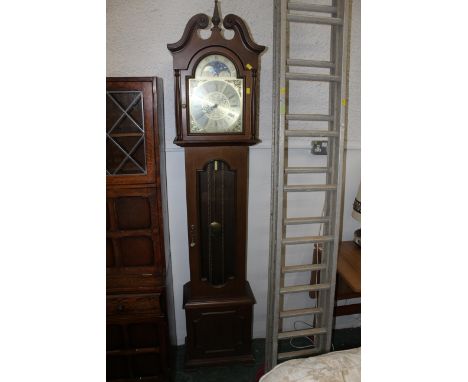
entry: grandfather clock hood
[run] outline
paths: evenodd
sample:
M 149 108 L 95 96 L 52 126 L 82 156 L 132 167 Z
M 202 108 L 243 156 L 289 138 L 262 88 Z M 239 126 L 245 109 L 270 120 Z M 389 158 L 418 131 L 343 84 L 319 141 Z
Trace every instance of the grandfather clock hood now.
M 221 27 L 221 19 L 217 1 L 216 0 L 212 18 L 202 13 L 194 15 L 188 22 L 183 34 L 179 41 L 167 45 L 173 56 L 173 65 L 175 81 L 175 91 L 176 125 L 177 135 L 174 143 L 181 146 L 213 145 L 215 141 L 219 144 L 250 145 L 258 143 L 257 119 L 258 101 L 258 82 L 259 56 L 266 47 L 256 44 L 253 40 L 245 23 L 238 15 L 230 14 L 224 17 L 222 25 L 225 29 L 234 30 L 234 35 L 232 39 L 226 39 L 223 35 L 223 31 Z M 236 68 L 238 78 L 243 79 L 245 87 L 243 96 L 244 104 L 243 134 L 234 136 L 218 136 L 219 139 L 196 136 L 191 135 L 188 126 L 190 122 L 188 79 L 194 78 L 196 66 L 202 59 L 211 54 L 219 54 L 232 61 Z M 211 23 L 211 35 L 206 39 L 200 38 L 199 29 L 207 29 Z

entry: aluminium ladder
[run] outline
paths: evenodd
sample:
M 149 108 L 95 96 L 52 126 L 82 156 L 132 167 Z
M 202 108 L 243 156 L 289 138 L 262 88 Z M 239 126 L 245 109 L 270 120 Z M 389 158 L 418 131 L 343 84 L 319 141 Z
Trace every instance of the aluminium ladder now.
M 352 0 L 332 0 L 331 5 L 322 5 L 286 0 L 275 0 L 274 29 L 274 91 L 272 149 L 272 192 L 271 201 L 269 282 L 266 347 L 266 370 L 269 370 L 282 360 L 330 351 L 336 275 L 336 264 L 340 235 L 344 138 L 346 117 L 349 17 Z M 290 27 L 295 23 L 329 26 L 329 60 L 302 59 L 290 57 Z M 323 114 L 302 114 L 290 112 L 297 100 L 292 93 L 295 80 L 304 83 L 327 83 L 328 112 Z M 328 153 L 325 166 L 289 166 L 288 152 L 293 138 L 328 140 Z M 288 196 L 292 193 L 323 194 L 323 211 L 315 216 L 292 216 L 288 211 Z M 315 250 L 308 250 L 305 256 L 309 256 L 309 263 L 288 265 L 288 247 L 294 246 L 299 247 L 301 243 L 312 245 Z M 305 228 L 320 224 L 320 234 L 312 236 L 291 236 L 287 234 L 291 226 Z M 285 298 L 301 292 L 310 293 L 304 299 L 308 305 L 286 309 Z M 316 280 L 296 285 L 286 285 L 286 279 L 294 272 L 313 276 Z M 295 317 L 305 317 L 309 322 L 306 328 L 297 330 L 294 322 L 294 330 L 285 330 L 284 321 Z M 294 351 L 282 342 L 288 339 L 296 339 L 306 336 L 311 344 Z M 321 174 L 324 184 L 307 184 L 297 179 L 304 175 L 304 179 L 311 174 Z M 316 122 L 325 123 L 326 129 L 309 128 Z M 292 127 L 298 120 L 302 125 L 302 129 Z M 293 185 L 287 181 L 295 176 Z

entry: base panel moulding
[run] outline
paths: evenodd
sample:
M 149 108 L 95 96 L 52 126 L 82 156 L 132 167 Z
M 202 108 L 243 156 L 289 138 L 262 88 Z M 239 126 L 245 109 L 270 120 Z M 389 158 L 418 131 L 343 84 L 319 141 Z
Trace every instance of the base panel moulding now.
M 187 335 L 186 340 L 186 357 L 185 366 L 188 368 L 192 367 L 216 365 L 239 362 L 254 362 L 251 345 L 252 339 L 252 328 L 253 306 L 256 302 L 248 282 L 246 280 L 244 292 L 241 296 L 208 298 L 191 298 L 190 283 L 184 284 L 184 302 L 183 306 L 186 312 Z

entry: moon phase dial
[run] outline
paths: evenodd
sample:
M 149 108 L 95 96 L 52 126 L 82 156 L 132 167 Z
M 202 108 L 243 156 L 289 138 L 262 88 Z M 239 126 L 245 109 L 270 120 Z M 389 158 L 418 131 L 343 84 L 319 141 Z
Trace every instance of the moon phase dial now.
M 209 55 L 201 60 L 197 66 L 195 74 L 195 78 L 237 78 L 237 72 L 235 67 L 233 63 L 228 59 L 222 55 Z

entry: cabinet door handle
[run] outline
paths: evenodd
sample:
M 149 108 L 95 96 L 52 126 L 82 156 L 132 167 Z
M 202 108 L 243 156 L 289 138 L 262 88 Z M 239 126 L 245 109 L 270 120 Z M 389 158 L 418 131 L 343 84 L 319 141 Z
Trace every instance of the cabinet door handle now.
M 191 239 L 190 246 L 192 248 L 196 246 L 195 239 L 195 225 L 191 225 L 190 228 L 190 235 Z
M 120 313 L 121 312 L 124 310 L 124 306 L 121 304 L 120 303 L 117 307 L 117 309 Z

